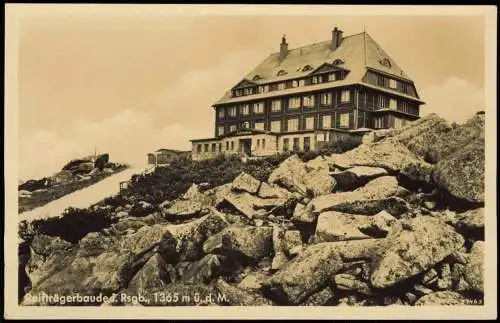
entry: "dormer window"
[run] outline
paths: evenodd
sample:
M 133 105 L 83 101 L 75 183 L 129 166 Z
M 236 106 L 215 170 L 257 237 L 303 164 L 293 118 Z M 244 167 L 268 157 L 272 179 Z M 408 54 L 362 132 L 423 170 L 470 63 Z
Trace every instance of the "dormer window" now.
M 383 65 L 390 68 L 391 67 L 391 63 L 389 59 L 385 58 L 379 61 L 381 65 Z
M 302 70 L 304 72 L 309 71 L 313 69 L 310 65 L 307 65 L 303 67 Z
M 263 78 L 258 75 L 255 75 L 252 79 L 253 81 L 257 81 Z
M 344 61 L 340 59 L 337 59 L 333 61 L 332 64 L 334 66 L 341 65 L 339 64 L 344 64 Z
M 284 70 L 281 70 L 277 72 L 277 76 L 281 76 L 289 74 Z

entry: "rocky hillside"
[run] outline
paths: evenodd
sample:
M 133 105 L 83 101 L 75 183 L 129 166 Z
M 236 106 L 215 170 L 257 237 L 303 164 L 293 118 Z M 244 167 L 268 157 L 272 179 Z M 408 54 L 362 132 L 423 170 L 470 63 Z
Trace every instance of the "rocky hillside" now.
M 93 207 L 109 220 L 93 230 L 76 232 L 71 239 L 56 230 L 36 230 L 22 245 L 20 274 L 28 284 L 20 286 L 28 293 L 19 301 L 24 305 L 60 305 L 57 300 L 36 298 L 40 293 L 66 295 L 86 295 L 71 304 L 168 306 L 191 305 L 289 305 L 322 306 L 450 305 L 483 304 L 484 192 L 484 115 L 478 114 L 463 125 L 452 125 L 435 115 L 425 117 L 399 130 L 376 132 L 365 138 L 361 146 L 343 153 L 317 157 L 306 162 L 294 155 L 283 161 L 264 179 L 242 172 L 230 182 L 211 188 L 198 182 L 176 198 L 158 204 L 125 197 L 107 199 L 107 204 Z
M 18 196 L 19 205 L 18 212 L 21 213 L 46 204 L 65 195 L 96 183 L 109 176 L 127 168 L 127 166 L 117 163 L 113 163 L 109 161 L 109 154 L 105 153 L 95 157 L 91 156 L 72 160 L 65 165 L 61 170 L 52 176 L 39 179 L 31 179 L 19 184 L 18 189 Z

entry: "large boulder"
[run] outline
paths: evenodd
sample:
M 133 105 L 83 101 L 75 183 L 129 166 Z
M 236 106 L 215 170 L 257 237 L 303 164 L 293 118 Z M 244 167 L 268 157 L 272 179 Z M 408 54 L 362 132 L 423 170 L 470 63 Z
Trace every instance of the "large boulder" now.
M 145 294 L 148 290 L 160 288 L 164 288 L 171 282 L 171 278 L 168 273 L 166 269 L 167 264 L 163 260 L 160 255 L 154 254 L 146 263 L 135 275 L 128 285 L 126 291 L 127 294 L 134 295 L 140 295 Z
M 96 157 L 94 164 L 94 168 L 98 168 L 101 172 L 109 161 L 109 154 L 105 153 L 106 154 L 101 154 Z
M 256 194 L 258 191 L 261 184 L 262 183 L 250 175 L 244 172 L 243 172 L 235 178 L 232 183 L 232 190 L 237 191 L 244 191 L 252 194 Z
M 385 169 L 379 167 L 355 166 L 344 171 L 333 173 L 332 176 L 336 181 L 338 189 L 345 191 L 352 190 L 364 185 L 371 180 L 379 177 L 389 175 Z
M 245 192 L 230 192 L 225 196 L 224 201 L 234 207 L 238 211 L 250 219 L 256 217 L 263 216 L 279 209 L 285 211 L 289 205 L 287 203 L 291 200 L 287 197 L 267 198 L 261 198 L 244 191 Z
M 268 179 L 268 182 L 272 184 L 277 184 L 287 189 L 292 192 L 297 192 L 304 196 L 308 195 L 315 196 L 326 194 L 332 191 L 335 186 L 334 180 L 328 175 L 329 171 L 327 164 L 323 166 L 313 167 L 308 167 L 306 163 L 302 162 L 297 155 L 292 155 L 279 165 L 271 174 Z
M 484 214 L 485 208 L 479 208 L 477 209 L 473 209 L 457 215 L 456 219 L 453 224 L 459 233 L 474 237 L 479 239 L 484 238 L 484 220 L 485 216 Z
M 465 279 L 473 291 L 480 292 L 484 292 L 484 241 L 476 241 L 472 246 L 468 261 L 465 267 L 464 273 Z
M 224 229 L 222 236 L 222 252 L 233 258 L 239 259 L 243 262 L 250 261 L 254 262 L 270 254 L 272 247 L 272 235 L 273 231 L 272 227 L 258 227 L 234 225 Z
M 267 296 L 279 304 L 288 305 L 297 305 L 301 303 L 310 296 L 324 288 L 335 274 L 344 268 L 344 262 L 362 259 L 370 259 L 372 254 L 373 250 L 377 248 L 377 243 L 376 239 L 369 239 L 365 240 L 337 242 L 327 242 L 315 244 L 307 247 L 297 256 L 285 264 L 282 268 L 272 275 L 270 279 L 265 282 L 263 287 Z
M 464 243 L 464 238 L 451 227 L 438 219 L 428 216 L 423 216 L 407 220 L 401 220 L 397 227 L 393 229 L 380 245 L 375 257 L 371 279 L 372 285 L 377 288 L 386 288 L 403 281 L 432 267 L 454 252 L 462 247 Z
M 332 211 L 328 212 L 325 212 L 319 215 L 315 235 L 315 242 L 321 242 L 349 240 L 368 239 L 371 237 L 361 232 L 359 228 L 369 225 L 370 219 L 368 216 L 360 215 L 355 215 Z
M 395 196 L 399 188 L 397 178 L 390 176 L 382 176 L 371 181 L 364 186 L 353 191 L 329 194 L 317 197 L 311 200 L 310 207 L 305 209 L 312 209 L 313 214 L 319 214 L 328 210 L 357 214 L 362 214 L 373 215 L 385 209 L 393 215 L 399 215 L 407 211 L 407 207 L 406 202 L 402 199 Z
M 194 283 L 202 283 L 207 284 L 214 278 L 218 275 L 224 260 L 222 256 L 218 255 L 212 255 L 210 254 L 195 262 L 190 263 L 190 264 L 185 271 L 182 276 L 181 281 L 185 282 Z
M 434 173 L 434 181 L 442 188 L 447 190 L 450 194 L 456 198 L 475 203 L 484 203 L 484 183 L 485 161 L 485 155 L 484 138 L 479 138 L 474 140 L 454 153 L 440 160 L 436 165 L 436 169 Z
M 209 213 L 209 209 L 213 206 L 212 199 L 208 196 L 200 192 L 197 185 L 193 184 L 180 198 L 166 204 L 164 207 L 160 208 L 161 213 L 166 219 L 171 221 L 180 220 L 186 220 Z

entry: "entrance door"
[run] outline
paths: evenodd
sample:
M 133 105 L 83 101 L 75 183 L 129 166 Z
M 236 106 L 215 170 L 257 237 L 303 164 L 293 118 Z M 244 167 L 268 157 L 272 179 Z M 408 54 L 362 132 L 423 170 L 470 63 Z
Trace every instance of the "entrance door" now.
M 250 139 L 241 139 L 239 140 L 240 146 L 240 152 L 247 156 L 251 156 L 251 150 L 252 140 Z

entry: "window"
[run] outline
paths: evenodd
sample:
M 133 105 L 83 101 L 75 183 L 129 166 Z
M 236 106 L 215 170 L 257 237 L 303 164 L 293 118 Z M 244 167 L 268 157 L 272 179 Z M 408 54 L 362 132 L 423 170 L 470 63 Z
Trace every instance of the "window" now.
M 211 148 L 211 152 L 216 152 L 216 143 L 212 143 Z
M 219 119 L 223 119 L 225 115 L 225 112 L 223 108 L 222 108 L 218 110 L 218 117 Z
M 219 126 L 218 129 L 217 134 L 218 132 L 218 136 L 220 136 L 224 134 L 224 128 L 223 126 Z
M 234 95 L 237 96 L 237 97 L 242 95 L 242 90 L 240 89 L 238 89 L 234 91 Z
M 258 75 L 256 75 L 252 78 L 253 81 L 257 81 L 262 78 Z
M 399 101 L 399 110 L 406 113 L 412 113 L 412 112 L 409 106 L 408 102 L 404 101 Z
M 220 143 L 218 144 L 219 148 L 219 152 L 223 151 L 222 150 L 222 143 Z
M 273 100 L 271 103 L 271 111 L 274 112 L 280 112 L 281 110 L 281 100 Z
M 229 141 L 227 141 L 226 144 L 226 150 L 229 150 Z
M 234 150 L 234 141 L 231 141 L 231 150 Z
M 328 81 L 331 82 L 336 80 L 336 75 L 335 73 L 331 73 L 329 74 L 328 75 Z
M 397 89 L 397 83 L 398 83 L 397 81 L 393 79 L 389 79 L 389 87 L 393 89 Z
M 244 95 L 248 95 L 253 94 L 253 88 L 252 88 L 248 87 L 250 88 L 245 88 L 244 91 Z
M 348 128 L 349 126 L 349 113 L 343 113 L 341 114 L 340 115 L 340 127 L 343 128 Z
M 240 106 L 240 114 L 243 115 L 249 115 L 249 105 L 247 104 Z
M 332 102 L 332 93 L 322 93 L 320 99 L 321 97 L 321 105 L 330 105 Z
M 207 144 L 204 144 L 204 152 L 208 152 L 209 146 L 208 142 Z
M 300 149 L 300 138 L 296 137 L 298 138 L 293 138 L 293 151 L 298 152 Z
M 260 139 L 257 139 L 257 147 L 260 147 Z
M 348 90 L 343 90 L 341 93 L 341 102 L 343 103 L 350 102 L 350 91 Z
M 262 122 L 256 122 L 254 127 L 256 128 L 254 129 L 260 130 L 264 130 L 264 123 Z
M 377 106 L 380 108 L 387 108 L 388 106 L 387 97 L 384 96 L 379 94 L 377 97 Z
M 313 95 L 303 96 L 303 106 L 306 107 L 314 107 L 315 105 L 315 96 Z
M 281 130 L 281 121 L 277 120 L 279 121 L 271 121 L 271 131 L 274 132 L 280 132 Z
M 384 78 L 385 80 L 384 76 L 380 75 L 377 75 L 377 85 L 381 86 L 385 86 L 385 82 Z
M 379 128 L 383 128 L 383 118 L 381 117 L 378 117 L 374 118 L 374 128 L 379 129 Z
M 311 83 L 314 84 L 316 84 L 321 83 L 319 77 L 317 76 L 313 76 L 311 79 Z
M 292 119 L 289 119 L 288 122 L 288 129 L 286 130 L 291 131 L 297 131 L 298 129 L 298 119 L 296 118 Z
M 305 128 L 306 130 L 310 130 L 314 129 L 314 117 L 307 117 L 305 120 Z
M 232 117 L 236 117 L 236 107 L 230 107 L 228 111 L 229 116 Z
M 249 129 L 250 127 L 250 123 L 248 121 L 244 121 L 246 122 L 241 123 L 241 128 L 244 129 Z
M 265 145 L 266 143 L 265 139 L 262 139 L 262 148 L 265 149 Z
M 229 129 L 229 132 L 233 132 L 237 130 L 237 126 L 235 125 L 231 125 Z
M 199 144 L 197 146 L 197 152 L 200 153 L 202 152 L 202 146 L 203 145 Z
M 379 61 L 381 65 L 383 65 L 390 68 L 391 67 L 391 63 L 389 59 L 385 58 L 383 59 L 380 61 Z
M 291 97 L 293 98 L 289 98 L 289 109 L 296 109 L 300 108 L 300 97 Z
M 284 83 L 279 83 L 278 86 L 278 90 L 284 90 L 286 88 L 286 84 Z
M 391 98 L 389 101 L 389 108 L 393 110 L 397 110 L 397 102 L 396 100 Z
M 262 102 L 258 102 L 260 103 L 254 103 L 253 108 L 253 113 L 256 114 L 260 114 L 264 113 L 264 103 Z
M 325 128 L 331 128 L 331 116 L 329 115 L 327 115 L 322 117 L 322 127 Z
M 408 84 L 403 82 L 400 83 L 401 87 L 401 91 L 404 93 L 408 93 Z
M 306 80 L 302 79 L 298 81 L 298 86 L 301 87 L 305 86 L 305 81 Z
M 310 137 L 304 137 L 304 150 L 305 152 L 309 152 L 310 150 Z
M 298 81 L 297 80 L 293 80 L 292 83 L 292 87 L 298 87 Z
M 277 76 L 282 76 L 288 74 L 287 72 L 283 70 L 280 70 L 277 72 Z
M 344 61 L 340 59 L 337 59 L 333 61 L 332 64 L 334 66 L 342 64 L 344 64 Z
M 285 152 L 289 150 L 289 138 L 284 138 L 283 141 L 283 151 L 285 151 Z
M 303 72 L 308 71 L 314 69 L 309 65 L 307 65 L 303 67 L 302 70 Z
M 258 87 L 258 92 L 261 93 L 268 92 L 269 90 L 269 85 L 262 85 Z

